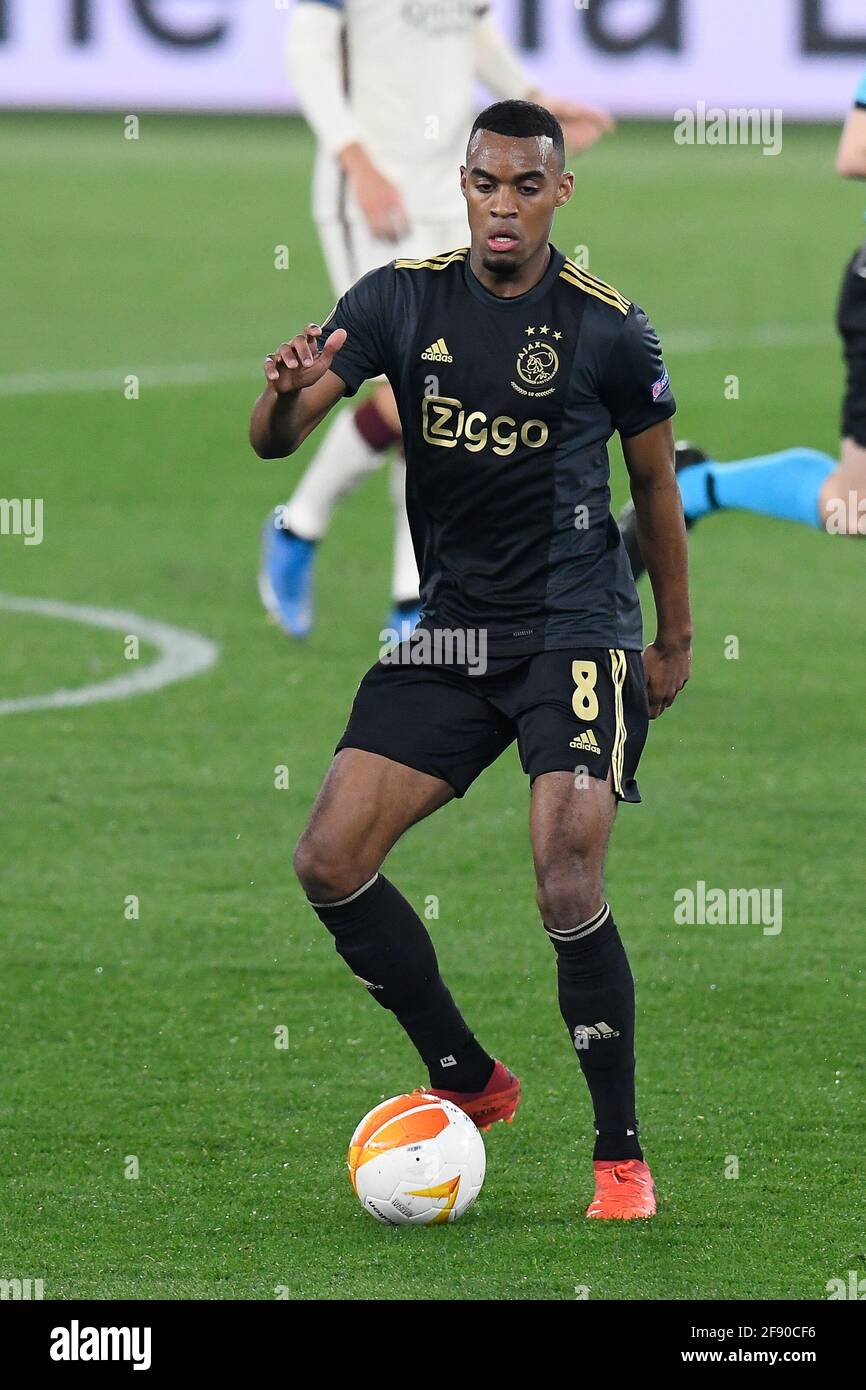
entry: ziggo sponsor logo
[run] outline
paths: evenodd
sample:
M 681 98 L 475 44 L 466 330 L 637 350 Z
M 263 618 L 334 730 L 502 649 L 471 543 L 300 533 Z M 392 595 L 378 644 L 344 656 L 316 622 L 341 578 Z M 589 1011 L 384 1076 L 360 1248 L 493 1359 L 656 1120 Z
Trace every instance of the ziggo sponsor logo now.
M 468 411 L 459 399 L 425 395 L 422 406 L 422 433 L 426 443 L 446 448 L 455 448 L 459 442 L 468 452 L 482 452 L 492 440 L 492 452 L 503 458 L 515 453 L 518 441 L 526 448 L 541 449 L 549 440 L 549 430 L 547 422 L 533 418 L 520 424 L 513 417 L 506 415 L 496 416 L 491 423 L 483 411 Z

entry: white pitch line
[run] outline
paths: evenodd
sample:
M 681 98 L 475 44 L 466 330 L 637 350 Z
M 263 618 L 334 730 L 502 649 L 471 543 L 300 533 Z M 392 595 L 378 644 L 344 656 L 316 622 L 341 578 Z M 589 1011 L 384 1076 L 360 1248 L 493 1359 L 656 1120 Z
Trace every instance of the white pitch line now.
M 88 369 L 69 371 L 20 373 L 0 376 L 0 396 L 26 396 L 46 393 L 115 392 L 119 395 L 123 393 L 128 375 L 136 375 L 140 388 L 208 384 L 253 377 L 261 363 L 251 359 L 221 362 L 169 364 L 158 366 Z
M 836 335 L 831 326 L 787 325 L 761 325 L 747 330 L 735 330 L 670 329 L 661 334 L 663 348 L 672 352 L 689 352 L 698 353 L 732 349 L 740 347 L 764 349 L 769 348 L 795 348 L 817 346 L 832 342 Z
M 127 375 L 137 375 L 141 389 L 216 383 L 255 378 L 260 368 L 259 359 L 251 357 L 232 361 L 167 364 L 135 368 L 131 365 L 120 367 L 71 371 L 31 372 L 0 376 L 0 397 L 18 397 L 49 393 L 113 392 L 122 395 Z M 835 335 L 831 325 L 821 326 L 775 324 L 748 328 L 703 329 L 699 328 L 669 329 L 661 334 L 664 348 L 672 352 L 706 353 L 740 348 L 779 349 L 821 346 L 833 341 Z
M 55 601 L 0 594 L 0 610 L 22 613 L 32 613 L 51 618 L 62 619 L 132 635 L 159 648 L 159 656 L 154 662 L 129 674 L 74 688 L 57 690 L 47 694 L 0 700 L 0 715 L 37 710 L 78 707 L 100 702 L 118 700 L 159 689 L 169 684 L 187 679 L 208 669 L 215 663 L 219 650 L 216 644 L 198 634 L 132 613 Z

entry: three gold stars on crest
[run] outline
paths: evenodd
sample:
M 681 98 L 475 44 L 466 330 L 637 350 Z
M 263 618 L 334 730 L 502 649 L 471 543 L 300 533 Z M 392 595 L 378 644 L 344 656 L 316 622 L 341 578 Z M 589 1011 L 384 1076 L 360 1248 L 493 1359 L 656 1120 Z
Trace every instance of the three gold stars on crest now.
M 542 325 L 537 328 L 534 326 L 527 326 L 525 331 L 528 337 L 535 336 L 536 334 L 547 335 L 551 331 L 548 325 Z M 552 335 L 555 340 L 561 340 L 563 335 L 560 331 L 554 330 Z

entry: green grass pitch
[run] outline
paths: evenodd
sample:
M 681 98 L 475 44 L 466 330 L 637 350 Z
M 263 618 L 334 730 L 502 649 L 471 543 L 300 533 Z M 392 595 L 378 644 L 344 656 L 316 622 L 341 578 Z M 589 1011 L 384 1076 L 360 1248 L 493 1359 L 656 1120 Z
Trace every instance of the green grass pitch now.
M 139 141 L 124 140 L 122 117 L 14 117 L 0 126 L 6 311 L 2 317 L 2 496 L 44 498 L 44 543 L 0 536 L 0 592 L 128 610 L 202 633 L 221 646 L 210 673 L 122 703 L 0 717 L 3 875 L 0 1277 L 44 1278 L 46 1298 L 244 1298 L 572 1299 L 584 1285 L 591 1299 L 824 1298 L 827 1280 L 866 1267 L 864 1215 L 857 1177 L 863 1123 L 863 559 L 858 544 L 744 514 L 709 518 L 691 536 L 696 645 L 693 684 L 653 730 L 640 773 L 645 805 L 620 812 L 607 886 L 637 976 L 639 1100 L 644 1142 L 660 1191 L 660 1214 L 651 1224 L 589 1224 L 591 1115 L 584 1085 L 556 1009 L 554 959 L 536 918 L 527 835 L 528 788 L 511 749 L 466 797 L 409 834 L 389 859 L 389 873 L 418 907 L 439 898 L 434 934 L 444 973 L 480 1038 L 524 1077 L 519 1123 L 488 1134 L 488 1180 L 475 1209 L 453 1228 L 388 1231 L 363 1214 L 345 1181 L 345 1147 L 356 1121 L 373 1103 L 423 1080 L 409 1043 L 349 977 L 291 875 L 290 855 L 388 608 L 391 518 L 384 470 L 342 507 L 320 557 L 317 630 L 305 645 L 292 645 L 265 622 L 255 589 L 259 525 L 309 457 L 263 464 L 248 449 L 245 430 L 264 352 L 333 302 L 308 212 L 312 142 L 295 121 L 143 118 Z M 784 151 L 676 147 L 670 126 L 627 125 L 577 165 L 577 193 L 554 233 L 563 250 L 588 245 L 591 269 L 648 308 L 663 339 L 680 408 L 677 430 L 729 459 L 802 442 L 836 453 L 842 373 L 831 321 L 840 268 L 861 234 L 863 193 L 832 174 L 833 129 L 786 129 Z M 0 700 L 129 673 L 121 634 L 0 609 Z M 674 925 L 673 893 L 696 883 L 784 890 L 784 927 Z M 612 452 L 616 506 L 627 493 L 619 449 Z M 29 394 L 10 392 L 9 376 L 34 373 Z M 140 399 L 124 399 L 123 378 L 140 375 Z M 278 244 L 290 247 L 290 269 L 273 268 Z M 274 788 L 277 765 L 289 767 L 289 790 Z M 96 390 L 90 372 L 114 374 L 115 384 Z M 134 893 L 141 915 L 127 921 L 123 902 Z

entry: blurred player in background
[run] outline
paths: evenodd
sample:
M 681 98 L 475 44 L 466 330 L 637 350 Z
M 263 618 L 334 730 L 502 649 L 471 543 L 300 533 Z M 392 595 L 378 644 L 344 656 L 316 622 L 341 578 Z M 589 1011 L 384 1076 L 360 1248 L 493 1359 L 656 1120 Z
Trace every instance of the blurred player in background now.
M 614 125 L 608 115 L 597 108 L 545 95 L 536 89 L 488 9 L 480 0 L 299 0 L 289 30 L 289 72 L 302 109 L 319 142 L 313 185 L 313 211 L 335 296 L 340 298 L 359 277 L 393 258 L 421 258 L 466 244 L 465 206 L 453 171 L 461 162 L 474 111 L 472 86 L 479 80 L 500 97 L 538 100 L 559 118 L 570 150 L 581 153 Z M 340 413 L 286 506 L 278 507 L 265 522 L 259 589 L 266 609 L 288 634 L 303 638 L 313 625 L 313 569 L 316 547 L 326 532 L 337 502 L 403 444 L 392 388 L 383 380 L 360 406 Z M 405 465 L 401 456 L 394 461 L 391 492 L 396 514 L 390 627 L 408 636 L 419 616 L 418 575 L 405 508 Z M 448 358 L 447 343 L 430 344 L 430 371 Z
M 837 325 L 843 344 L 846 366 L 846 390 L 842 408 L 840 459 L 807 447 L 797 447 L 735 463 L 717 463 L 693 445 L 677 444 L 676 456 L 677 472 L 687 528 L 711 511 L 731 509 L 746 510 L 798 522 L 840 535 L 866 535 L 866 243 L 862 245 L 845 268 L 837 312 Z M 842 177 L 866 179 L 866 78 L 864 74 L 837 150 L 836 170 Z M 619 523 L 636 579 L 644 572 L 633 505 L 629 504 L 620 516 Z

